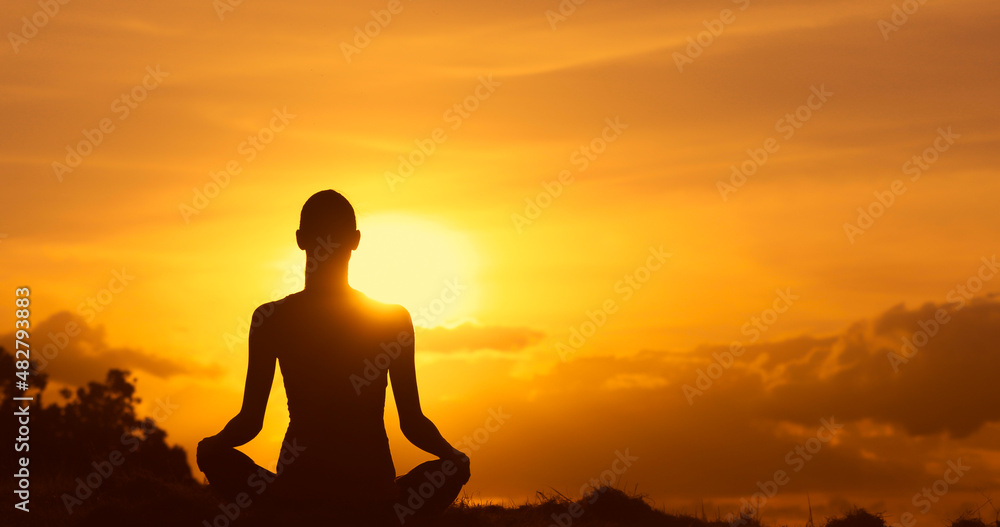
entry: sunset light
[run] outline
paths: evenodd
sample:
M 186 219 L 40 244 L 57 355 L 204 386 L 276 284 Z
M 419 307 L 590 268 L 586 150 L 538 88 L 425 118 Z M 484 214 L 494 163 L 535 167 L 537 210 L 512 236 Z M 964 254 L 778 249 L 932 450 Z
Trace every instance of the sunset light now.
M 323 509 L 319 524 L 342 513 L 484 525 L 496 499 L 499 527 L 608 527 L 625 508 L 647 511 L 656 526 L 675 513 L 695 527 L 820 527 L 859 508 L 886 520 L 875 527 L 930 527 L 972 517 L 996 527 L 1000 490 L 1000 11 L 998 0 L 536 0 L 491 2 L 363 0 L 357 2 L 13 0 L 0 5 L 0 321 L 0 419 L 2 526 L 148 525 L 230 527 L 274 511 Z
M 453 323 L 464 317 L 475 316 L 474 296 L 468 293 L 475 290 L 476 264 L 475 248 L 463 233 L 415 216 L 383 214 L 360 218 L 358 227 L 362 234 L 361 243 L 352 260 L 350 279 L 352 285 L 372 298 L 385 302 L 401 304 L 409 310 L 416 325 L 428 327 Z M 449 293 L 449 283 L 462 287 L 457 293 Z

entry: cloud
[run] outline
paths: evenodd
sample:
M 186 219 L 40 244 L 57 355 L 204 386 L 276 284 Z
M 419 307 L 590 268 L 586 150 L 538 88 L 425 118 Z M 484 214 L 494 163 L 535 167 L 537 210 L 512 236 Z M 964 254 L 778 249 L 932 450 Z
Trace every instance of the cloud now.
M 220 372 L 218 366 L 205 367 L 161 357 L 134 348 L 112 347 L 107 343 L 103 326 L 90 326 L 79 316 L 67 311 L 61 311 L 34 325 L 30 331 L 32 356 L 40 372 L 47 374 L 51 380 L 76 386 L 105 379 L 108 369 L 138 369 L 162 378 L 191 374 L 214 376 Z M 0 336 L 0 343 L 8 350 L 14 349 L 14 332 Z
M 542 332 L 528 328 L 518 327 L 485 326 L 468 323 L 464 323 L 453 328 L 437 327 L 428 329 L 416 328 L 416 340 L 419 347 L 433 351 L 447 352 L 458 351 L 493 350 L 508 352 L 519 351 L 539 341 L 545 336 Z
M 911 461 L 940 446 L 939 439 L 917 444 L 895 429 L 891 435 L 870 440 L 860 434 L 870 426 L 866 423 L 851 423 L 817 409 L 807 424 L 787 423 L 784 419 L 766 417 L 761 406 L 763 383 L 749 383 L 741 376 L 732 377 L 732 389 L 721 388 L 693 406 L 688 406 L 679 387 L 691 372 L 658 352 L 646 352 L 630 357 L 583 357 L 559 364 L 547 374 L 528 379 L 507 378 L 502 387 L 483 382 L 482 392 L 467 393 L 459 402 L 448 402 L 453 411 L 461 415 L 481 415 L 483 400 L 497 400 L 512 417 L 509 424 L 486 446 L 478 464 L 493 493 L 512 492 L 526 481 L 542 482 L 562 492 L 579 494 L 580 486 L 603 472 L 617 450 L 629 449 L 639 460 L 626 475 L 623 485 L 638 483 L 641 491 L 682 499 L 711 496 L 730 499 L 749 496 L 758 490 L 756 483 L 772 477 L 776 470 L 795 471 L 791 484 L 782 489 L 783 495 L 804 492 L 861 492 L 905 489 L 923 477 L 923 469 Z M 838 434 L 836 445 L 827 444 L 797 473 L 797 460 L 789 462 L 787 453 L 816 435 L 822 419 L 849 426 Z M 511 471 L 509 459 L 518 459 L 518 471 Z M 864 457 L 871 451 L 876 459 Z
M 858 420 L 866 419 L 900 426 L 913 436 L 947 433 L 957 438 L 967 437 L 988 423 L 1000 421 L 1000 405 L 996 404 L 995 375 L 1000 369 L 1000 354 L 996 354 L 996 343 L 1000 341 L 1000 302 L 986 296 L 965 304 L 926 304 L 912 311 L 898 305 L 873 320 L 856 323 L 834 340 L 800 347 L 797 358 L 789 356 L 763 363 L 760 370 L 764 377 L 773 378 L 773 386 L 761 393 L 763 406 L 768 415 L 805 421 L 818 411 L 831 412 L 845 419 Z M 905 342 L 918 343 L 910 348 Z M 944 323 L 934 319 L 939 315 Z
M 560 490 L 571 492 L 605 468 L 600 461 L 618 449 L 628 448 L 641 459 L 629 470 L 628 479 L 654 495 L 680 498 L 709 496 L 732 499 L 749 496 L 779 469 L 791 474 L 791 483 L 782 488 L 783 506 L 797 505 L 804 492 L 823 492 L 850 497 L 867 496 L 909 498 L 925 482 L 942 477 L 938 466 L 949 458 L 984 467 L 994 466 L 1000 437 L 1000 410 L 993 380 L 1000 365 L 995 343 L 1000 341 L 1000 299 L 982 297 L 965 304 L 928 304 L 914 308 L 896 306 L 872 318 L 859 320 L 834 335 L 798 337 L 749 345 L 743 355 L 712 370 L 715 377 L 691 405 L 682 391 L 728 351 L 729 346 L 707 345 L 685 353 L 650 350 L 631 355 L 578 357 L 556 365 L 546 373 L 527 378 L 511 375 L 499 362 L 492 368 L 498 380 L 479 379 L 452 408 L 457 415 L 478 415 L 483 400 L 498 400 L 513 417 L 501 434 L 530 436 L 530 448 L 515 440 L 490 442 L 488 455 L 478 462 L 497 492 L 517 488 L 518 482 L 542 480 Z M 895 371 L 886 355 L 900 350 L 904 337 L 911 339 L 942 308 L 951 318 Z M 823 419 L 845 426 L 809 460 L 790 453 L 816 436 Z M 997 488 L 1000 484 L 996 471 L 982 470 L 963 479 L 968 488 Z M 509 459 L 519 459 L 519 470 L 514 474 L 505 465 Z M 572 443 L 573 456 L 560 455 Z
M 662 387 L 668 384 L 667 380 L 662 377 L 643 374 L 619 374 L 606 380 L 603 385 L 603 388 L 610 390 L 637 389 L 653 389 Z
M 899 304 L 871 320 L 858 321 L 839 334 L 822 338 L 808 336 L 747 346 L 743 356 L 731 358 L 728 346 L 702 346 L 674 370 L 671 381 L 695 407 L 720 403 L 743 405 L 757 418 L 810 424 L 820 415 L 834 415 L 851 422 L 869 421 L 897 427 L 913 437 L 946 434 L 959 439 L 970 436 L 988 423 L 1000 422 L 1000 405 L 996 404 L 995 372 L 1000 370 L 1000 355 L 994 351 L 1000 338 L 1000 302 L 988 296 L 967 302 L 951 304 L 927 304 L 911 310 Z

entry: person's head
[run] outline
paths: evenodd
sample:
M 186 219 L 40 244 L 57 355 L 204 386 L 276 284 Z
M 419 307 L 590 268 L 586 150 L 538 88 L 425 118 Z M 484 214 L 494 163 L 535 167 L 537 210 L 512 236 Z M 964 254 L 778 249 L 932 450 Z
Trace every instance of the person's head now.
M 344 196 L 333 190 L 323 190 L 312 195 L 302 207 L 299 228 L 296 232 L 297 246 L 311 256 L 316 255 L 318 251 L 349 257 L 351 251 L 356 249 L 360 240 L 360 233 L 357 229 L 354 209 Z

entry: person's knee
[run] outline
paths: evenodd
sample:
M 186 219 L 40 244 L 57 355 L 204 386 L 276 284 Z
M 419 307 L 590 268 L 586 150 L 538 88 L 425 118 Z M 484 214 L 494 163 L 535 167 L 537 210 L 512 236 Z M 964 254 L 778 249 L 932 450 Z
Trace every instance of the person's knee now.
M 456 478 L 460 483 L 463 487 L 469 480 L 471 476 L 471 471 L 469 458 L 465 457 L 467 458 L 457 460 L 456 464 L 458 468 L 458 472 Z
M 447 476 L 447 480 L 449 487 L 456 488 L 460 488 L 466 484 L 471 476 L 470 464 L 468 458 L 458 458 L 456 459 L 451 459 L 437 460 L 437 470 Z
M 216 465 L 219 457 L 219 450 L 203 439 L 197 446 L 196 455 L 196 461 L 199 468 L 202 472 L 207 472 L 206 468 L 210 469 Z
M 433 464 L 424 474 L 428 481 L 432 482 L 442 495 L 447 497 L 449 502 L 455 499 L 470 477 L 470 472 L 469 463 L 458 459 L 445 459 L 432 462 Z

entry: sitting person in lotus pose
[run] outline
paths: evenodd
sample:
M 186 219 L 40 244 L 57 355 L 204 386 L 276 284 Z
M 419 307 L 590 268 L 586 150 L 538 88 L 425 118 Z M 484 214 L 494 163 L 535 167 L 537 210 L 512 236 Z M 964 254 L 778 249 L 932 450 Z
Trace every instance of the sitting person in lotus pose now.
M 360 239 L 353 207 L 341 194 L 329 189 L 312 195 L 302 208 L 297 243 L 307 256 L 304 290 L 256 309 L 249 337 L 249 362 L 242 408 L 220 433 L 199 442 L 196 462 L 217 494 L 239 506 L 256 501 L 275 518 L 313 521 L 323 519 L 359 522 L 364 525 L 397 525 L 412 520 L 430 519 L 448 508 L 470 476 L 469 458 L 450 445 L 422 411 L 418 395 L 414 362 L 414 336 L 410 315 L 402 306 L 379 303 L 348 286 L 348 262 Z M 260 433 L 276 365 L 281 366 L 290 419 L 275 473 L 265 470 L 237 449 Z M 402 433 L 412 444 L 439 458 L 422 464 L 397 479 L 383 420 L 386 387 L 390 378 Z M 364 363 L 385 364 L 382 354 L 392 358 L 388 367 L 374 373 Z

